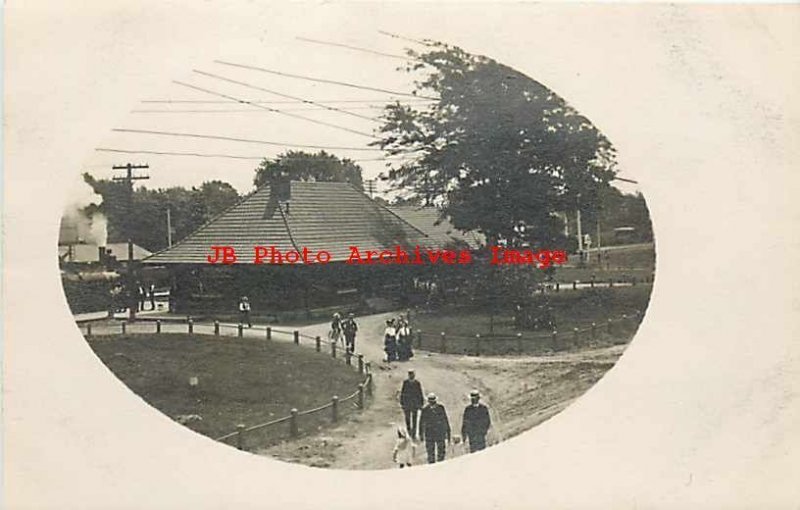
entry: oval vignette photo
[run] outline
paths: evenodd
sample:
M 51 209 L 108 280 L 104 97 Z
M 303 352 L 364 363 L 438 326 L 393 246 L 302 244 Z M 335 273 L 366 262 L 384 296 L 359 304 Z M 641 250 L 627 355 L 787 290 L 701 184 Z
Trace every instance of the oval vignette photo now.
M 534 79 L 491 58 L 434 39 L 413 39 L 383 32 L 362 46 L 297 38 L 248 56 L 206 61 L 155 90 L 136 93 L 129 110 L 88 151 L 61 220 L 57 251 L 66 301 L 89 347 L 118 379 L 177 424 L 232 448 L 293 463 L 336 469 L 399 469 L 473 455 L 533 428 L 566 408 L 611 369 L 634 337 L 646 311 L 654 283 L 655 254 L 652 224 L 633 169 L 619 167 L 614 144 L 564 98 Z

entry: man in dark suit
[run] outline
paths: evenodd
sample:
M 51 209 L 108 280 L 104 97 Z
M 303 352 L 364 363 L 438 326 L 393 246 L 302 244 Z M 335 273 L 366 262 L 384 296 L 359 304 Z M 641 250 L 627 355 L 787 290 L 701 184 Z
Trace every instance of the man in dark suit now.
M 447 415 L 445 409 L 441 404 L 437 403 L 437 398 L 435 394 L 431 393 L 427 397 L 428 403 L 422 410 L 419 423 L 420 435 L 420 439 L 425 440 L 428 460 L 429 463 L 442 462 L 445 458 L 446 451 L 445 446 L 445 441 L 449 442 L 451 438 L 451 431 Z
M 470 394 L 471 403 L 465 408 L 462 421 L 462 437 L 469 440 L 470 452 L 471 453 L 484 449 L 486 446 L 486 435 L 491 425 L 490 415 L 486 406 L 479 402 L 480 396 L 478 390 L 473 390 Z
M 417 421 L 418 413 L 424 403 L 423 394 L 420 382 L 415 379 L 415 373 L 413 369 L 408 369 L 408 379 L 403 381 L 400 396 L 400 403 L 404 413 L 407 430 L 412 439 L 416 439 L 417 433 Z

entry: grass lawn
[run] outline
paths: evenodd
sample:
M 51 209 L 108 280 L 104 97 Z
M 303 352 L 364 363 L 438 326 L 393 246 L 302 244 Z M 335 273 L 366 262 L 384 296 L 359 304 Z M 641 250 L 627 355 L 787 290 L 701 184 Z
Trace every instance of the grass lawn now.
M 619 287 L 611 289 L 588 289 L 548 294 L 559 335 L 557 345 L 553 345 L 550 331 L 519 330 L 514 327 L 513 310 L 498 313 L 494 318 L 492 330 L 490 334 L 490 314 L 486 311 L 467 308 L 451 308 L 427 313 L 418 312 L 413 319 L 413 329 L 423 331 L 423 350 L 441 351 L 440 336 L 445 331 L 447 338 L 447 353 L 473 354 L 477 348 L 475 336 L 481 334 L 481 354 L 507 354 L 519 352 L 519 346 L 515 338 L 520 331 L 523 335 L 522 352 L 531 354 L 571 348 L 597 347 L 628 341 L 636 331 L 648 304 L 652 286 L 639 285 L 635 287 Z M 575 343 L 573 328 L 590 328 L 593 322 L 597 324 L 595 338 L 589 332 L 581 334 Z M 624 314 L 630 317 L 637 311 L 641 312 L 636 319 L 630 318 L 623 322 L 614 322 L 610 334 L 607 328 L 607 318 L 618 319 Z
M 153 406 L 174 419 L 179 415 L 200 415 L 202 420 L 188 422 L 186 426 L 202 434 L 214 438 L 236 430 L 237 424 L 254 425 L 287 416 L 293 407 L 301 411 L 329 403 L 333 394 L 342 398 L 353 393 L 363 379 L 356 370 L 325 354 L 291 344 L 188 334 L 94 336 L 88 343 L 102 361 L 133 391 Z M 248 445 L 252 447 L 273 443 L 288 436 L 288 422 L 249 435 Z M 300 434 L 311 432 L 330 422 L 330 410 L 299 418 Z M 189 383 L 190 377 L 197 377 L 199 384 L 193 387 Z

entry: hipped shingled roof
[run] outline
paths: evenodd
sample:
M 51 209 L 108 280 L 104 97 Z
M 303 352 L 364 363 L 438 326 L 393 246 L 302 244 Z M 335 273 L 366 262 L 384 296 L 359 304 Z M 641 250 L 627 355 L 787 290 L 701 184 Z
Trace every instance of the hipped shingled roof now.
M 255 246 L 274 247 L 282 253 L 307 247 L 310 251 L 325 250 L 331 253 L 331 262 L 348 260 L 353 245 L 362 250 L 392 249 L 398 245 L 403 247 L 442 248 L 453 243 L 451 236 L 440 232 L 427 232 L 403 219 L 396 213 L 372 200 L 348 183 L 332 182 L 290 182 L 288 201 L 278 200 L 278 191 L 266 186 L 259 189 L 173 246 L 149 257 L 143 262 L 149 264 L 206 264 L 208 255 L 213 253 L 210 246 L 231 246 L 237 251 L 237 264 L 253 264 Z

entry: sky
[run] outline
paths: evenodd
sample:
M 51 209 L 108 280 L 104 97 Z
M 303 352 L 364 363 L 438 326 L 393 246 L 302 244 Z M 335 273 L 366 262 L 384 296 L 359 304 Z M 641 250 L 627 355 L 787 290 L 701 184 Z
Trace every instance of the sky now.
M 172 62 L 168 78 L 146 89 L 133 89 L 117 120 L 94 140 L 87 139 L 85 163 L 77 171 L 69 202 L 79 205 L 96 198 L 79 177 L 84 171 L 102 179 L 124 174 L 111 166 L 129 164 L 147 164 L 150 168 L 135 174 L 150 176 L 136 184 L 153 188 L 197 186 L 204 181 L 217 179 L 231 183 L 241 194 L 253 189 L 254 170 L 263 157 L 274 157 L 288 149 L 317 151 L 292 145 L 339 147 L 327 151 L 356 161 L 364 170 L 364 179 L 375 179 L 387 166 L 383 153 L 366 145 L 375 139 L 369 136 L 381 125 L 376 119 L 387 102 L 396 100 L 408 104 L 422 104 L 421 100 L 407 96 L 414 90 L 413 79 L 421 77 L 398 69 L 408 61 L 403 57 L 407 48 L 422 49 L 420 45 L 408 40 L 432 39 L 458 45 L 471 52 L 483 54 L 514 66 L 492 50 L 503 41 L 482 32 L 465 33 L 462 26 L 449 26 L 433 15 L 411 25 L 405 17 L 391 14 L 400 7 L 381 9 L 364 5 L 367 17 L 353 18 L 352 9 L 326 8 L 327 15 L 311 15 L 302 23 L 271 23 L 257 38 L 227 39 L 212 53 L 206 53 L 188 63 Z M 381 89 L 373 91 L 288 77 L 239 65 Z M 271 144 L 125 131 L 119 129 L 203 135 L 253 140 Z M 146 55 L 140 56 L 143 66 L 163 67 L 163 54 L 147 62 Z M 237 156 L 237 158 L 152 154 L 155 152 Z M 296 101 L 290 98 L 303 99 L 347 111 L 335 111 Z M 628 192 L 637 191 L 637 186 L 619 182 L 615 185 Z M 621 176 L 636 179 L 632 169 L 621 169 Z M 313 41 L 352 46 L 363 51 Z M 541 79 L 527 69 L 520 69 L 535 79 Z M 386 190 L 386 184 L 378 181 L 378 190 Z M 570 102 L 569 95 L 554 91 Z M 108 152 L 99 148 L 133 152 Z M 283 11 L 274 16 L 292 16 Z M 247 101 L 260 105 L 244 104 L 235 101 Z

